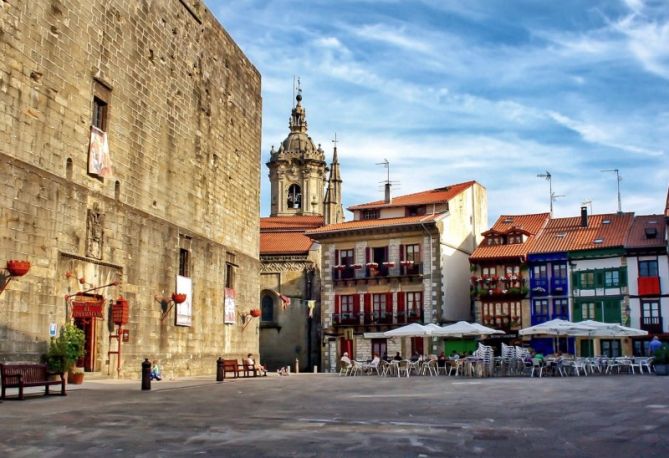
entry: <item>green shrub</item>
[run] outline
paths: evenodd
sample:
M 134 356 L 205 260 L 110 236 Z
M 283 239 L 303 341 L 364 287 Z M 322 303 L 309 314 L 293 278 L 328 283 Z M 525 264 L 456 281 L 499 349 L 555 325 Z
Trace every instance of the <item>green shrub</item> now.
M 655 351 L 654 355 L 653 364 L 669 364 L 669 345 L 663 344 L 659 349 Z
M 85 352 L 85 335 L 83 331 L 71 324 L 67 324 L 61 327 L 59 336 L 51 339 L 48 351 L 44 359 L 48 366 L 50 372 L 57 373 L 67 372 L 75 365 L 77 360 L 84 356 Z

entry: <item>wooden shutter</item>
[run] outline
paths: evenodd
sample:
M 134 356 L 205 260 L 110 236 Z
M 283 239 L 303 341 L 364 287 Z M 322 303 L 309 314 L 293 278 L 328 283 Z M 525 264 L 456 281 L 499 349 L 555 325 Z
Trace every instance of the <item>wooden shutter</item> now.
M 401 262 L 405 260 L 405 245 L 399 245 L 399 258 L 400 262 Z
M 364 296 L 364 312 L 366 315 L 371 317 L 372 311 L 372 294 L 367 292 Z
M 334 255 L 335 259 L 334 261 L 334 265 L 339 265 L 340 263 L 339 250 L 335 250 L 335 254 Z
M 393 295 L 391 292 L 387 292 L 389 293 L 386 293 L 386 312 L 390 314 L 392 314 L 393 310 Z
M 572 289 L 580 289 L 580 283 L 581 285 L 580 278 L 580 272 L 572 272 Z
M 621 287 L 626 287 L 627 285 L 627 268 L 622 266 L 619 270 L 619 274 L 620 284 Z
M 364 262 L 368 263 L 371 262 L 371 251 L 370 247 L 366 247 L 365 250 L 366 261 Z
M 335 313 L 338 318 L 341 312 L 340 301 L 340 297 L 339 295 L 335 295 Z
M 405 311 L 405 297 L 406 293 L 404 292 L 399 292 L 397 293 L 398 305 L 398 314 Z
M 574 304 L 573 316 L 573 320 L 574 322 L 581 321 L 583 320 L 582 315 L 582 304 L 578 302 Z
M 605 287 L 605 275 L 604 271 L 596 271 L 594 276 L 595 284 L 594 286 L 597 288 L 601 288 Z
M 353 297 L 353 312 L 356 318 L 359 316 L 360 312 L 360 299 L 359 294 L 355 294 Z

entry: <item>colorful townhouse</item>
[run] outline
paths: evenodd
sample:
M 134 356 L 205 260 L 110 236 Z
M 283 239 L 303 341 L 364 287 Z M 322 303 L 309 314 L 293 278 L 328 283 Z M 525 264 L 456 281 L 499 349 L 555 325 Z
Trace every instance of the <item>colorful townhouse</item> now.
M 669 271 L 669 264 L 665 234 L 667 224 L 663 215 L 635 216 L 625 244 L 625 249 L 627 260 L 627 267 L 629 295 L 629 314 L 625 315 L 632 327 L 645 330 L 650 334 L 646 337 L 632 339 L 633 354 L 641 356 L 648 355 L 648 345 L 652 336 L 657 336 L 664 342 L 669 341 Z
M 501 342 L 511 343 L 518 338 L 517 330 L 531 325 L 530 304 L 528 298 L 529 279 L 527 267 L 527 257 L 529 248 L 537 233 L 548 223 L 549 213 L 521 215 L 501 215 L 491 229 L 482 233 L 483 239 L 470 258 L 471 276 L 470 281 L 472 298 L 474 302 L 474 317 L 476 321 L 486 326 L 505 331 L 505 335 L 491 339 L 488 343 L 495 345 Z
M 586 207 L 582 207 L 580 217 L 552 218 L 530 246 L 528 261 L 530 276 L 530 285 L 529 289 L 532 325 L 556 318 L 569 319 L 576 321 L 591 319 L 599 321 L 623 324 L 628 323 L 629 305 L 625 251 L 625 240 L 633 219 L 633 213 L 588 215 Z M 600 354 L 619 356 L 623 351 L 621 339 L 566 339 L 558 339 L 560 350 L 585 356 Z M 530 343 L 535 350 L 547 353 L 556 351 L 553 338 L 533 338 Z
M 473 181 L 391 198 L 387 187 L 385 200 L 350 207 L 354 220 L 307 231 L 306 235 L 320 242 L 322 253 L 322 274 L 321 313 L 323 344 L 322 364 L 324 371 L 334 371 L 342 354 L 347 351 L 352 359 L 367 360 L 373 353 L 393 355 L 398 352 L 405 356 L 414 352 L 427 353 L 438 352 L 436 340 L 384 338 L 383 332 L 414 322 L 425 324 L 470 319 L 469 257 L 476 247 L 487 221 L 487 196 L 485 188 Z

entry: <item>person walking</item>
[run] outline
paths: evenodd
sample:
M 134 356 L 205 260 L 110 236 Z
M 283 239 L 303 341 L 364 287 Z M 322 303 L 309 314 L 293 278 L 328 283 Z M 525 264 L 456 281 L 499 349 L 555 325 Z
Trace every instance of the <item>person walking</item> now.
M 654 355 L 656 351 L 660 349 L 662 347 L 662 343 L 661 342 L 657 336 L 654 336 L 649 345 L 649 351 L 651 355 Z

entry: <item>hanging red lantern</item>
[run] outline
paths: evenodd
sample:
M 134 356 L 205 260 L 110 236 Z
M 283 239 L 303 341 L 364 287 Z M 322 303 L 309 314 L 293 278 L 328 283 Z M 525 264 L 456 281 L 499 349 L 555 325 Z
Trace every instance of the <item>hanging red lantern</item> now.
M 24 276 L 30 269 L 31 265 L 29 261 L 21 260 L 8 260 L 7 263 L 7 269 L 12 276 Z
M 124 325 L 128 323 L 129 315 L 129 304 L 127 300 L 121 296 L 120 296 L 112 306 L 112 321 L 117 325 Z

